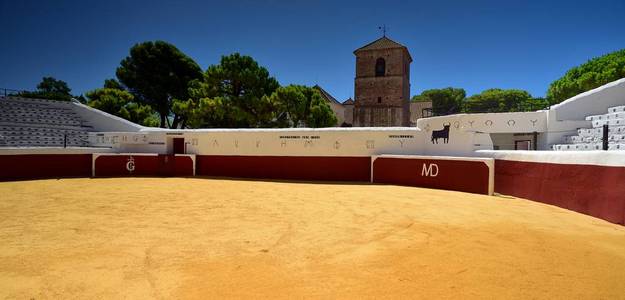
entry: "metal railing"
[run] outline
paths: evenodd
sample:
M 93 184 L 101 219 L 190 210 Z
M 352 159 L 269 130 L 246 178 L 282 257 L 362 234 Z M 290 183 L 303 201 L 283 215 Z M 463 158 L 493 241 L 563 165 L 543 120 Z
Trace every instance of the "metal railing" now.
M 9 96 L 16 96 L 20 94 L 20 93 L 27 92 L 26 90 L 18 90 L 14 89 L 0 88 L 0 96 L 8 97 Z

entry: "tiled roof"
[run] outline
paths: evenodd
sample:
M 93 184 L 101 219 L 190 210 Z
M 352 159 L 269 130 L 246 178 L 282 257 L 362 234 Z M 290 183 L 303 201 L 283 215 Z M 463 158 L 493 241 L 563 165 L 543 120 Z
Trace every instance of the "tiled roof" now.
M 370 50 L 384 49 L 399 48 L 404 48 L 408 49 L 406 47 L 384 36 L 384 37 L 378 39 L 362 47 L 355 50 L 354 53 L 361 51 Z
M 339 102 L 332 96 L 326 91 L 318 85 L 315 85 L 313 88 L 317 89 L 325 100 L 329 102 L 332 102 L 338 104 L 342 104 Z
M 348 99 L 341 104 L 345 105 L 353 105 L 354 103 L 354 101 L 350 98 Z

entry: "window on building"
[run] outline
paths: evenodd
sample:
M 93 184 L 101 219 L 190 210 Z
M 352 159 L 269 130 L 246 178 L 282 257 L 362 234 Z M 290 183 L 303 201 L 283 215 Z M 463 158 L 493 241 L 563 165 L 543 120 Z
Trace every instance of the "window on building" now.
M 378 97 L 377 100 L 378 103 L 381 103 L 382 102 L 382 98 L 380 97 Z
M 385 60 L 382 58 L 378 58 L 376 61 L 375 72 L 375 76 L 385 76 Z

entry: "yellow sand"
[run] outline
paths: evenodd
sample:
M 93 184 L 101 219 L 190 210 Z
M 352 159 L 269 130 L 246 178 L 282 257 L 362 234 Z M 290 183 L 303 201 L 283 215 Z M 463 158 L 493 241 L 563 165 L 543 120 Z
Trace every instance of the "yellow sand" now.
M 0 183 L 0 298 L 35 299 L 47 298 L 66 299 L 291 298 L 387 298 L 460 299 L 473 298 L 612 299 L 625 298 L 625 227 L 562 209 L 525 200 L 405 187 L 372 185 L 266 182 L 238 180 L 192 179 L 123 178 L 51 180 Z

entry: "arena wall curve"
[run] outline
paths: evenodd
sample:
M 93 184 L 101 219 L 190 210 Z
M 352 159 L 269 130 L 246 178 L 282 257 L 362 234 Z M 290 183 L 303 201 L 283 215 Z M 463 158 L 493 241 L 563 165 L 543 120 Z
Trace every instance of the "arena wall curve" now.
M 614 223 L 625 224 L 625 167 L 625 153 L 596 151 L 559 153 L 548 151 L 478 151 L 478 155 L 495 158 L 495 192 L 553 205 L 596 217 Z
M 489 168 L 494 170 L 494 192 L 528 199 L 558 206 L 620 224 L 625 224 L 625 185 L 619 183 L 625 182 L 625 153 L 596 151 L 579 152 L 531 151 L 502 151 L 482 150 L 466 141 L 483 138 L 477 133 L 455 131 L 449 135 L 449 142 L 431 143 L 429 134 L 414 128 L 387 129 L 277 130 L 234 130 L 144 131 L 120 134 L 110 133 L 102 136 L 111 141 L 119 141 L 119 146 L 111 148 L 41 148 L 3 149 L 0 153 L 0 180 L 102 176 L 207 176 L 316 181 L 353 181 L 418 186 L 490 194 L 490 186 L 484 178 L 491 178 Z M 441 173 L 433 178 L 421 178 L 424 163 L 435 163 Z M 171 142 L 175 138 L 184 140 L 186 154 L 173 154 Z M 430 154 L 447 147 L 445 152 L 463 157 L 454 162 L 450 156 L 437 157 Z M 494 160 L 494 167 L 485 168 L 471 161 L 480 160 L 475 156 Z M 132 171 L 129 170 L 129 161 L 133 162 Z

